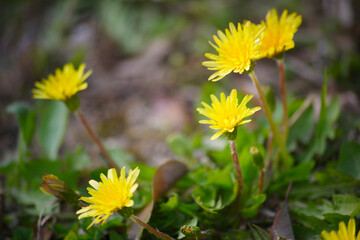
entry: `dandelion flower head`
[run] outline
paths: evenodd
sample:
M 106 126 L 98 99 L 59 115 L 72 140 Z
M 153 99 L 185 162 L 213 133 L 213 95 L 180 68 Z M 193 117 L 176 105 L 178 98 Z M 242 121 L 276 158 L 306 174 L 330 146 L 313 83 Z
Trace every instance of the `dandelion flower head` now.
M 271 9 L 266 16 L 266 23 L 262 21 L 261 25 L 265 26 L 264 34 L 261 42 L 260 51 L 263 57 L 272 57 L 287 50 L 292 49 L 295 45 L 293 39 L 295 33 L 300 25 L 302 21 L 301 15 L 297 15 L 297 13 L 293 13 L 289 15 L 287 10 L 284 10 L 279 19 L 276 9 Z
M 104 224 L 107 220 L 113 213 L 118 211 L 125 207 L 130 207 L 134 205 L 134 201 L 131 199 L 134 193 L 138 186 L 135 182 L 140 172 L 138 168 L 129 171 L 128 177 L 126 179 L 125 172 L 125 166 L 121 170 L 119 178 L 115 169 L 113 168 L 108 170 L 107 177 L 103 174 L 100 175 L 101 183 L 94 180 L 90 180 L 89 183 L 92 187 L 87 189 L 91 197 L 81 197 L 80 201 L 81 200 L 90 204 L 89 206 L 83 207 L 77 211 L 77 214 L 80 214 L 78 218 L 80 219 L 88 217 L 95 217 L 95 218 L 88 228 L 89 228 L 96 223 L 100 223 Z
M 211 141 L 217 138 L 224 133 L 231 133 L 240 125 L 247 123 L 251 121 L 250 119 L 244 121 L 244 117 L 245 118 L 252 115 L 257 111 L 261 109 L 260 107 L 248 108 L 246 106 L 253 96 L 251 95 L 246 95 L 242 100 L 240 104 L 239 103 L 237 95 L 237 91 L 235 89 L 231 92 L 230 96 L 226 97 L 224 93 L 221 92 L 220 101 L 213 95 L 210 96 L 212 101 L 211 106 L 204 102 L 202 102 L 203 108 L 198 108 L 197 111 L 201 114 L 209 118 L 209 120 L 200 120 L 199 122 L 203 124 L 210 124 L 210 128 L 220 130 L 212 136 Z
M 216 72 L 210 76 L 208 80 L 217 81 L 221 79 L 232 72 L 238 73 L 240 74 L 251 69 L 252 65 L 252 60 L 260 58 L 261 56 L 258 50 L 263 26 L 261 25 L 256 25 L 248 21 L 243 24 L 238 23 L 237 29 L 233 23 L 229 23 L 229 29 L 225 29 L 225 33 L 219 30 L 218 31 L 218 36 L 214 35 L 213 38 L 216 44 L 209 42 L 213 48 L 217 51 L 218 55 L 209 53 L 204 55 L 211 60 L 203 62 L 203 65 L 207 67 L 210 70 L 215 70 Z
M 358 231 L 357 237 L 355 232 L 356 230 L 355 222 L 354 218 L 351 218 L 348 223 L 348 224 L 347 228 L 345 224 L 342 220 L 339 225 L 339 229 L 337 232 L 333 230 L 330 233 L 324 230 L 321 234 L 323 240 L 360 240 L 360 234 Z
M 72 63 L 69 63 L 64 66 L 62 70 L 58 68 L 55 72 L 55 75 L 49 74 L 48 79 L 44 79 L 40 82 L 36 82 L 33 91 L 33 97 L 36 99 L 46 99 L 66 101 L 76 94 L 78 92 L 87 88 L 89 86 L 85 81 L 89 76 L 92 72 L 92 69 L 84 73 L 85 68 L 85 64 L 81 64 L 77 71 L 74 67 Z

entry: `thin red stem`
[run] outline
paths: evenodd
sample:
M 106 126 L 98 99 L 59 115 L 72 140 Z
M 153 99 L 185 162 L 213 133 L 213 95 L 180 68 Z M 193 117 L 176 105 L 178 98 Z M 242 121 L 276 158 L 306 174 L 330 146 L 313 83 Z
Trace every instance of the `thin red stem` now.
M 277 60 L 278 65 L 279 69 L 280 81 L 281 91 L 283 106 L 283 137 L 285 142 L 286 142 L 288 130 L 288 111 L 286 93 L 286 85 L 284 69 L 284 65 L 283 60 Z
M 243 178 L 239 162 L 238 155 L 236 148 L 236 144 L 235 141 L 231 140 L 230 139 L 230 144 L 231 152 L 233 159 L 235 167 L 237 178 L 238 183 L 239 195 L 240 196 L 242 192 L 244 183 L 243 180 Z
M 249 74 L 258 92 L 259 96 L 264 108 L 266 116 L 270 125 L 271 130 L 274 136 L 274 138 L 279 147 L 280 153 L 285 162 L 286 166 L 283 166 L 287 168 L 291 165 L 292 165 L 292 160 L 286 149 L 286 146 L 277 128 L 275 123 L 270 109 L 267 102 L 261 86 L 254 71 L 253 71 L 249 73 Z
M 148 231 L 156 236 L 161 239 L 166 240 L 175 240 L 175 239 L 171 237 L 166 234 L 163 233 L 152 227 L 146 223 L 144 222 L 136 216 L 134 215 L 130 216 L 130 218 L 131 220 L 137 223 L 148 230 Z
M 99 139 L 94 133 L 87 122 L 85 118 L 80 112 L 81 111 L 78 111 L 74 113 L 76 114 L 76 115 L 85 128 L 88 133 L 92 139 L 98 147 L 102 154 L 105 158 L 110 166 L 118 170 L 119 170 L 117 165 L 105 149 L 103 145 Z
M 259 194 L 262 194 L 263 192 L 264 175 L 264 169 L 261 169 L 260 173 L 259 186 Z

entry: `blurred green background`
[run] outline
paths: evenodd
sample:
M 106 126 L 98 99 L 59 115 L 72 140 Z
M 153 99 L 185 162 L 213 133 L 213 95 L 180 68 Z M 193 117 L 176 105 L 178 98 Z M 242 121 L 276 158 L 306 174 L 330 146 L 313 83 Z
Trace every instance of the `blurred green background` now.
M 89 88 L 79 94 L 82 102 L 81 110 L 88 118 L 95 131 L 105 141 L 105 145 L 120 147 L 132 152 L 137 158 L 155 166 L 172 156 L 164 140 L 170 133 L 191 131 L 198 125 L 195 120 L 199 118 L 193 110 L 198 106 L 204 92 L 217 92 L 219 87 L 228 91 L 234 87 L 247 93 L 256 93 L 248 77 L 233 74 L 222 80 L 220 84 L 206 83 L 211 72 L 200 64 L 205 60 L 204 53 L 214 51 L 208 43 L 218 29 L 224 30 L 230 22 L 242 22 L 245 18 L 257 23 L 265 18 L 266 12 L 272 8 L 277 8 L 279 12 L 285 9 L 302 14 L 303 22 L 295 36 L 295 48 L 288 52 L 285 59 L 287 79 L 290 95 L 307 96 L 313 92 L 318 99 L 325 67 L 329 70 L 329 94 L 340 94 L 341 107 L 350 114 L 359 114 L 360 72 L 360 29 L 359 0 L 294 0 L 258 1 L 238 0 L 219 1 L 215 0 L 187 1 L 174 0 L 162 1 L 60 0 L 56 1 L 30 0 L 2 1 L 0 11 L 0 155 L 9 155 L 15 150 L 18 126 L 13 116 L 5 112 L 6 106 L 15 101 L 34 102 L 30 93 L 35 81 L 45 78 L 57 68 L 71 61 L 77 64 L 85 62 L 94 72 L 88 80 Z M 81 125 L 71 116 L 63 149 L 73 149 L 77 144 L 93 146 Z M 274 61 L 265 59 L 258 62 L 255 69 L 263 85 L 271 85 L 275 90 L 279 90 L 277 69 Z

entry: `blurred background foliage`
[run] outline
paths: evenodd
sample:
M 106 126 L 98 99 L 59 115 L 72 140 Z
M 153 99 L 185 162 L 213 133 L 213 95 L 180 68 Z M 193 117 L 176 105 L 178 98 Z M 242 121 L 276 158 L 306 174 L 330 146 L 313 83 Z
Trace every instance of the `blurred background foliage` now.
M 4 107 L 17 100 L 31 101 L 31 90 L 35 81 L 44 78 L 56 68 L 70 61 L 77 63 L 84 62 L 95 71 L 89 80 L 89 89 L 81 94 L 83 111 L 89 115 L 92 124 L 100 135 L 116 145 L 120 144 L 129 149 L 144 160 L 159 163 L 170 154 L 163 142 L 169 132 L 192 129 L 194 125 L 193 117 L 194 105 L 198 105 L 200 98 L 196 98 L 200 86 L 204 84 L 209 74 L 201 64 L 205 59 L 203 55 L 206 51 L 213 51 L 208 43 L 217 30 L 226 28 L 229 22 L 241 22 L 246 18 L 258 23 L 263 19 L 268 9 L 275 7 L 279 10 L 286 9 L 297 12 L 303 16 L 303 22 L 299 31 L 295 36 L 296 47 L 287 54 L 286 63 L 289 88 L 293 94 L 303 96 L 313 93 L 318 93 L 322 83 L 324 68 L 328 68 L 330 81 L 329 94 L 339 93 L 342 107 L 352 109 L 349 113 L 359 113 L 360 75 L 360 64 L 359 47 L 360 41 L 359 2 L 354 0 L 282 1 L 253 1 L 239 0 L 217 1 L 213 0 L 189 1 L 102 1 L 64 0 L 58 1 L 24 0 L 8 1 L 2 0 L 0 12 L 0 82 L 1 128 L 0 147 L 4 153 L 14 148 L 17 125 L 10 116 L 4 113 Z M 258 63 L 257 72 L 264 84 L 277 88 L 277 72 L 272 61 L 263 60 Z M 73 146 L 81 139 L 85 142 L 82 130 L 70 119 L 71 136 L 66 135 L 65 145 Z M 239 76 L 232 74 L 232 82 L 245 92 L 253 93 L 254 90 L 249 80 L 244 79 L 238 80 Z M 215 84 L 208 82 L 208 88 L 215 90 Z M 222 86 L 228 87 L 230 80 L 224 80 Z
M 285 9 L 297 12 L 303 16 L 303 23 L 295 37 L 296 47 L 286 55 L 286 71 L 290 91 L 298 97 L 320 92 L 325 66 L 329 73 L 329 94 L 339 93 L 342 109 L 350 109 L 351 114 L 359 114 L 360 74 L 360 62 L 359 49 L 360 39 L 359 2 L 355 0 L 282 1 L 211 0 L 191 1 L 102 1 L 64 0 L 58 1 L 24 0 L 8 1 L 2 0 L 0 12 L 0 81 L 1 129 L 0 146 L 3 153 L 15 148 L 17 123 L 5 112 L 5 106 L 18 100 L 31 101 L 31 93 L 34 83 L 69 61 L 76 63 L 85 62 L 94 72 L 89 80 L 89 89 L 81 93 L 82 109 L 90 117 L 90 121 L 98 133 L 112 144 L 119 144 L 132 151 L 141 159 L 157 164 L 170 155 L 163 141 L 170 132 L 183 130 L 190 131 L 194 126 L 194 105 L 198 106 L 200 87 L 205 83 L 210 73 L 201 65 L 206 51 L 213 51 L 208 43 L 217 30 L 226 28 L 229 22 L 242 22 L 245 18 L 259 23 L 270 8 Z M 272 61 L 262 60 L 255 69 L 264 85 L 270 85 L 278 91 L 277 72 Z M 233 84 L 246 93 L 255 93 L 250 81 L 234 74 L 220 85 L 227 89 Z M 71 135 L 66 134 L 65 147 L 74 146 L 80 140 L 86 142 L 82 129 L 70 118 Z M 208 86 L 214 93 L 219 86 L 208 82 Z
M 34 102 L 31 93 L 34 83 L 68 62 L 80 63 L 85 62 L 94 72 L 88 80 L 90 88 L 80 93 L 81 109 L 98 135 L 103 139 L 113 158 L 121 166 L 133 167 L 140 164 L 141 172 L 139 182 L 142 193 L 135 196 L 136 209 L 144 207 L 151 199 L 151 180 L 155 171 L 151 166 L 157 166 L 169 159 L 185 159 L 195 166 L 200 163 L 207 167 L 215 165 L 225 168 L 212 170 L 210 178 L 199 168 L 177 184 L 180 193 L 193 184 L 199 183 L 191 194 L 197 205 L 181 200 L 178 193 L 169 194 L 169 199 L 160 199 L 153 212 L 164 218 L 151 219 L 153 224 L 172 233 L 178 231 L 180 226 L 172 224 L 173 219 L 181 217 L 181 223 L 193 223 L 210 212 L 222 209 L 230 204 L 235 194 L 227 171 L 230 163 L 229 149 L 221 139 L 215 142 L 209 142 L 210 131 L 203 127 L 208 135 L 199 135 L 198 114 L 194 111 L 201 101 L 208 101 L 210 93 L 228 92 L 233 86 L 247 94 L 256 94 L 249 78 L 233 74 L 217 84 L 206 82 L 210 74 L 200 63 L 205 60 L 204 53 L 214 51 L 208 43 L 217 30 L 227 28 L 229 22 L 242 22 L 245 18 L 259 24 L 269 9 L 296 11 L 303 16 L 303 22 L 295 36 L 295 48 L 287 53 L 285 59 L 290 116 L 309 101 L 303 113 L 290 129 L 288 147 L 294 153 L 298 166 L 288 173 L 277 176 L 278 182 L 269 187 L 268 193 L 283 193 L 291 179 L 299 182 L 292 193 L 297 199 L 292 202 L 292 215 L 296 217 L 295 233 L 303 233 L 303 239 L 330 227 L 315 217 L 325 214 L 327 221 L 336 226 L 345 213 L 352 216 L 359 213 L 359 199 L 345 194 L 359 184 L 359 164 L 351 165 L 359 159 L 360 105 L 360 3 L 355 0 L 278 0 L 272 1 L 228 0 L 224 1 L 210 0 L 189 1 L 171 0 L 146 1 L 42 0 L 0 0 L 0 19 L 0 176 L 0 201 L 3 205 L 5 186 L 12 186 L 11 193 L 24 209 L 18 209 L 13 205 L 6 210 L 7 218 L 0 220 L 0 230 L 5 220 L 7 227 L 18 227 L 14 237 L 31 236 L 31 229 L 20 226 L 32 226 L 34 219 L 26 216 L 46 215 L 43 207 L 54 199 L 41 193 L 38 187 L 43 173 L 51 171 L 72 187 L 85 193 L 85 188 L 79 189 L 75 182 L 85 184 L 89 178 L 96 179 L 104 169 L 99 153 L 82 127 L 60 102 Z M 269 130 L 262 115 L 257 119 L 262 128 L 253 130 L 239 129 L 239 152 L 250 194 L 243 216 L 250 218 L 257 214 L 258 208 L 266 199 L 261 195 L 255 195 L 253 187 L 258 176 L 246 147 L 258 144 L 261 152 Z M 275 62 L 265 59 L 258 62 L 255 69 L 262 83 L 274 89 L 275 96 L 279 96 L 278 74 Z M 58 236 L 65 236 L 90 223 L 85 221 L 66 228 L 56 222 L 54 226 Z M 327 94 L 321 96 L 325 68 L 327 69 L 328 83 Z M 103 229 L 123 223 L 122 219 L 113 218 Z M 281 121 L 281 107 L 274 106 L 275 119 Z M 268 203 L 269 208 L 279 202 L 280 197 L 276 194 Z M 45 210 L 58 213 L 63 206 L 53 205 Z M 257 221 L 269 223 L 269 217 L 264 212 Z M 59 222 L 76 218 L 72 215 L 63 215 Z M 314 158 L 320 171 L 309 177 L 315 165 Z M 89 230 L 90 235 L 102 234 L 97 228 Z M 220 201 L 216 197 L 220 191 L 226 197 Z M 322 129 L 314 125 L 314 119 L 322 123 Z M 211 221 L 202 224 L 218 228 Z M 316 199 L 320 197 L 330 198 L 336 190 L 332 200 Z M 118 233 L 109 231 L 115 240 Z M 259 105 L 258 99 L 254 99 L 254 105 Z M 0 215 L 4 210 L 0 203 Z M 339 179 L 336 184 L 330 179 Z M 23 161 L 30 157 L 32 161 Z M 25 162 L 18 166 L 16 162 Z M 302 202 L 306 198 L 311 201 Z

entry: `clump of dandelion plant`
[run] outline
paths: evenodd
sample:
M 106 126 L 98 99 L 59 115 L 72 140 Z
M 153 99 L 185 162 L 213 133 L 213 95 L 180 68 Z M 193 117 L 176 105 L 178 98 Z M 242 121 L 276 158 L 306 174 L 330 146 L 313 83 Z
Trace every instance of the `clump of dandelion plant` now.
M 210 128 L 220 130 L 212 136 L 210 140 L 214 140 L 223 134 L 227 137 L 230 142 L 231 152 L 232 154 L 236 172 L 239 190 L 239 195 L 243 188 L 243 179 L 242 174 L 239 163 L 235 140 L 237 136 L 237 127 L 244 124 L 248 123 L 252 120 L 244 118 L 251 116 L 256 112 L 261 109 L 260 107 L 248 108 L 246 105 L 251 99 L 254 96 L 250 95 L 246 95 L 242 100 L 240 104 L 237 96 L 237 92 L 234 88 L 231 92 L 230 96 L 226 97 L 224 93 L 221 93 L 220 102 L 215 95 L 211 95 L 212 104 L 210 105 L 202 101 L 203 108 L 198 108 L 197 111 L 201 114 L 209 118 L 209 120 L 200 120 L 200 123 L 205 124 L 210 124 Z

